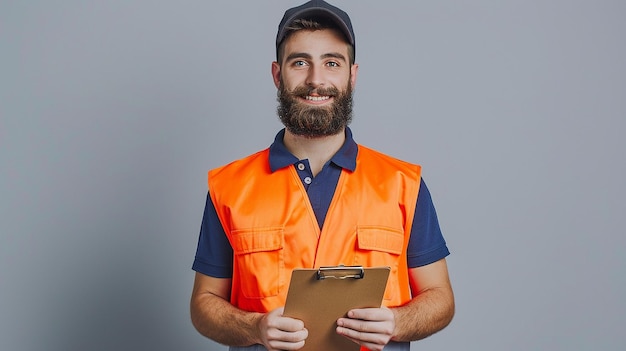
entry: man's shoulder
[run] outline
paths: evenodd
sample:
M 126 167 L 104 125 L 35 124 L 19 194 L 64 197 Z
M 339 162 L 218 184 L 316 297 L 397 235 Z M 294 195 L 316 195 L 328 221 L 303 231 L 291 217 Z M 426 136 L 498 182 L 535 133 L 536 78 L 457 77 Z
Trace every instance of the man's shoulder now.
M 269 152 L 269 148 L 264 149 L 238 159 L 232 161 L 226 164 L 213 168 L 211 172 L 226 168 L 233 167 L 239 167 L 253 163 L 259 160 L 267 160 Z
M 373 161 L 385 162 L 392 163 L 400 165 L 407 167 L 420 167 L 419 164 L 407 161 L 369 147 L 359 144 L 358 145 L 358 151 L 357 158 L 361 158 L 366 159 Z
M 209 176 L 216 176 L 223 173 L 230 174 L 234 175 L 246 168 L 253 167 L 259 169 L 265 169 L 269 170 L 269 163 L 268 159 L 269 149 L 264 149 L 239 159 L 233 161 L 229 163 L 225 164 L 209 170 Z

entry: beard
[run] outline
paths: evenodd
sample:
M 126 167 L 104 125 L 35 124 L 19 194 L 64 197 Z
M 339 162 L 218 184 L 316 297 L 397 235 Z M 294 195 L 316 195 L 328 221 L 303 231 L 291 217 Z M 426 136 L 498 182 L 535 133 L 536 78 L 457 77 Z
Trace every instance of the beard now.
M 302 86 L 297 87 L 291 91 L 287 91 L 281 78 L 277 99 L 279 103 L 277 110 L 278 115 L 281 121 L 288 131 L 296 135 L 313 138 L 334 135 L 342 132 L 347 125 L 351 122 L 352 118 L 353 95 L 350 83 L 343 92 L 334 87 L 324 88 L 313 88 Z M 303 103 L 300 99 L 310 95 L 313 91 L 322 96 L 330 96 L 335 100 L 331 105 L 325 106 L 314 106 Z

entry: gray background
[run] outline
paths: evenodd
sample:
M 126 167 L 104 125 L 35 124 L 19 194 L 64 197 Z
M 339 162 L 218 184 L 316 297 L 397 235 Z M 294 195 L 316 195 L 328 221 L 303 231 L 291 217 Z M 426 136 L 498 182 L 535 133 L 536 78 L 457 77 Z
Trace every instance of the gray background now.
M 301 2 L 287 1 L 0 1 L 0 350 L 221 350 L 220 346 L 198 335 L 189 322 L 188 303 L 193 277 L 191 269 L 206 193 L 206 170 L 269 146 L 280 125 L 275 115 L 275 91 L 270 74 L 275 30 L 285 8 Z M 454 322 L 442 332 L 413 346 L 422 350 L 622 350 L 626 348 L 625 204 L 626 58 L 626 2 L 605 0 L 461 1 L 334 1 L 352 15 L 357 37 L 357 60 L 360 64 L 353 129 L 358 142 L 423 166 L 451 252 L 449 267 L 458 302 Z

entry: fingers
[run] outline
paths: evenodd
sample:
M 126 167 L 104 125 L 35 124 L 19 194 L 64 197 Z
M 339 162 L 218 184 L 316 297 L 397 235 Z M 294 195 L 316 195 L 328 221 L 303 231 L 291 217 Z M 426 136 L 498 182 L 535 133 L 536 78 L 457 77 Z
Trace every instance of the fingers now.
M 391 309 L 384 307 L 382 308 L 375 308 L 353 309 L 348 312 L 347 316 L 352 319 L 358 319 L 370 321 L 394 321 L 394 315 Z
M 305 346 L 305 341 L 303 340 L 299 342 L 295 343 L 288 342 L 277 340 L 270 340 L 268 344 L 264 345 L 267 350 L 270 351 L 281 351 L 288 350 L 286 351 L 298 350 Z
M 269 350 L 296 350 L 302 348 L 308 335 L 308 331 L 304 327 L 304 323 L 300 320 L 282 316 L 283 308 L 278 308 L 266 314 L 261 320 L 259 328 L 264 346 Z
M 392 311 L 386 308 L 373 308 L 371 309 L 358 309 L 352 310 L 348 313 L 347 318 L 340 318 L 337 322 L 337 333 L 346 337 L 361 345 L 366 347 L 373 351 L 380 350 L 390 341 L 394 331 L 395 326 L 394 315 Z
M 288 317 L 283 316 L 284 307 L 280 307 L 272 311 L 267 314 L 267 320 L 268 326 L 284 331 L 293 332 L 298 331 L 304 329 L 304 324 L 301 320 L 295 319 Z

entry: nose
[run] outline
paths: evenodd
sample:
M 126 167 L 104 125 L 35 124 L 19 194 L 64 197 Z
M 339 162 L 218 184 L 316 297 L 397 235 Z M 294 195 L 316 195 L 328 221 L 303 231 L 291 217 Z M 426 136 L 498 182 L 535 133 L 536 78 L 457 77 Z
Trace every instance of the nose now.
M 309 67 L 307 78 L 305 83 L 309 86 L 315 88 L 324 85 L 324 79 L 322 69 L 316 67 L 312 65 L 312 66 Z

